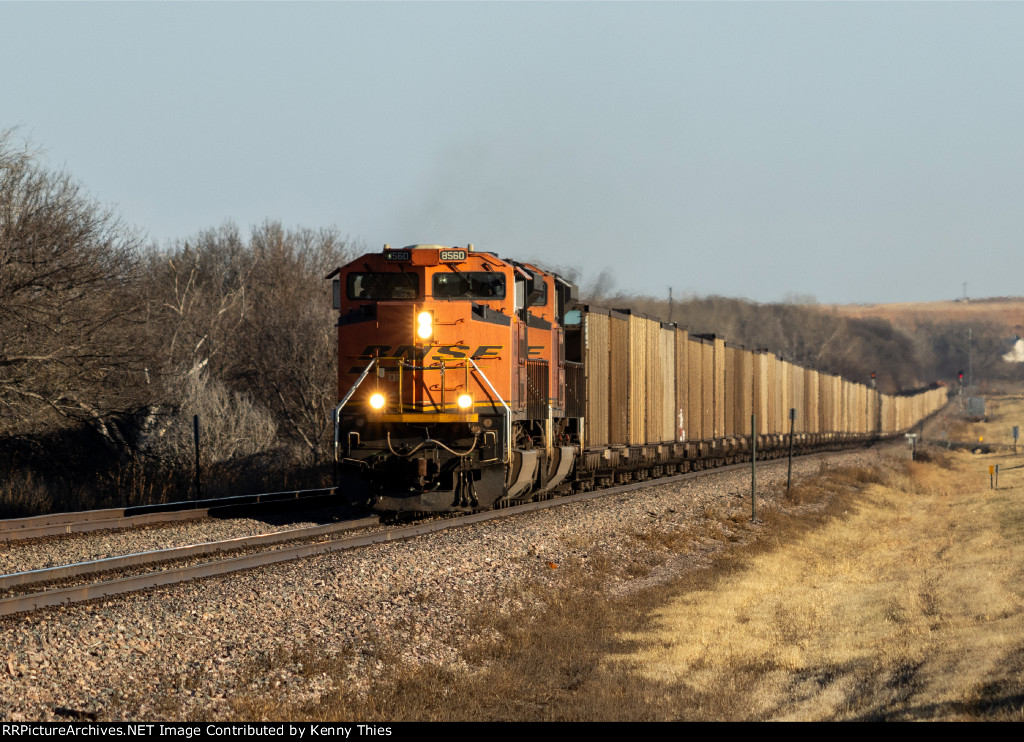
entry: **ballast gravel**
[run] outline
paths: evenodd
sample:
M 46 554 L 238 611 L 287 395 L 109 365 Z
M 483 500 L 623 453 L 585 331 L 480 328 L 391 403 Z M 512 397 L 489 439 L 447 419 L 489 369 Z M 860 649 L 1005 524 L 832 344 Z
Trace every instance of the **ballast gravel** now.
M 297 529 L 341 521 L 349 517 L 344 508 L 321 508 L 289 516 L 279 513 L 269 513 L 263 517 L 207 518 L 134 527 L 128 529 L 78 533 L 22 541 L 0 542 L 0 574 L 8 574 L 107 558 L 145 551 L 149 551 Z
M 486 602 L 507 599 L 523 581 L 558 581 L 558 565 L 612 564 L 622 567 L 605 571 L 608 593 L 618 594 L 708 563 L 717 551 L 727 548 L 729 538 L 698 538 L 684 556 L 675 556 L 642 534 L 685 528 L 702 519 L 728 530 L 731 514 L 749 513 L 750 472 L 735 469 L 680 483 L 652 484 L 648 488 L 353 551 L 325 555 L 122 597 L 0 619 L 0 718 L 15 721 L 224 719 L 232 715 L 231 698 L 263 694 L 294 702 L 314 700 L 341 681 L 349 688 L 363 688 L 382 667 L 376 654 L 384 643 L 412 663 L 459 663 L 459 649 L 475 632 L 466 617 Z M 814 477 L 825 463 L 874 467 L 885 453 L 878 448 L 795 459 L 794 476 Z M 785 459 L 758 465 L 759 494 L 786 480 Z M 344 679 L 309 670 L 309 657 L 339 658 L 350 670 Z M 634 562 L 649 565 L 649 570 L 628 569 Z M 758 508 L 772 504 L 759 496 Z

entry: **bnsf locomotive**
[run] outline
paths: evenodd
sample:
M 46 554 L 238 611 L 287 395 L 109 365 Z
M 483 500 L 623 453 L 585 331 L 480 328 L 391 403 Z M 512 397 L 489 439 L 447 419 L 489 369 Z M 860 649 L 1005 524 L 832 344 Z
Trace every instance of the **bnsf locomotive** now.
M 572 468 L 580 440 L 575 418 L 565 415 L 564 316 L 576 297 L 575 286 L 552 274 L 467 247 L 417 245 L 364 256 L 335 271 L 334 296 L 338 310 L 339 394 L 335 440 L 345 489 L 382 510 L 434 511 L 485 508 L 563 483 Z
M 565 492 L 748 459 L 752 445 L 764 456 L 779 455 L 793 437 L 799 452 L 844 445 L 904 431 L 946 402 L 941 387 L 909 396 L 886 396 L 867 386 L 792 365 L 769 353 L 732 347 L 714 336 L 700 335 L 627 311 L 578 306 L 576 286 L 555 274 L 468 247 L 416 245 L 394 250 L 386 245 L 380 253 L 367 254 L 332 272 L 338 335 L 338 404 L 335 410 L 335 453 L 341 488 L 356 501 L 387 512 L 465 511 L 494 507 Z

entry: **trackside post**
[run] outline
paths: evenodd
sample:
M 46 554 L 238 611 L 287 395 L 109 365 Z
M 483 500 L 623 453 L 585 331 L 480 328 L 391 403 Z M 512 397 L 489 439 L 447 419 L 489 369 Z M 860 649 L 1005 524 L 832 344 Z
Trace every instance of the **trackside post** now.
M 193 417 L 193 425 L 195 452 L 195 467 L 194 476 L 195 500 L 201 499 L 200 461 L 200 446 L 199 417 L 197 413 Z
M 751 414 L 751 464 L 752 468 L 751 473 L 751 520 L 756 522 L 756 443 L 757 439 L 756 432 L 756 414 Z
M 790 429 L 789 436 L 789 456 L 787 480 L 787 494 L 790 490 L 792 477 L 792 466 L 794 445 L 793 441 L 794 437 L 794 430 L 796 415 L 796 408 L 790 408 L 789 411 Z

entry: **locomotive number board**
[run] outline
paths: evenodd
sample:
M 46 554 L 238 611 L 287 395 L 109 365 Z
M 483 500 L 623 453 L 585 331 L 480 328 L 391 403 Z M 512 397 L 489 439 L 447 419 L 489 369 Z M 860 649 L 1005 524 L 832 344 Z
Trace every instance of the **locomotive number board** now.
M 466 251 L 462 249 L 447 249 L 439 251 L 439 260 L 443 262 L 455 262 L 464 261 L 466 258 Z
M 391 251 L 385 252 L 385 259 L 388 261 L 403 261 L 408 262 L 411 258 L 411 253 L 407 250 L 393 250 Z

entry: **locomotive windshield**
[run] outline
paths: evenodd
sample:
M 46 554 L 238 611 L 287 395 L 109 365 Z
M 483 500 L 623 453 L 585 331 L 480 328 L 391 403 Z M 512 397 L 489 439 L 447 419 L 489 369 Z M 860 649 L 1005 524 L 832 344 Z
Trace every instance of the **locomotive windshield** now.
M 416 299 L 419 295 L 419 276 L 415 273 L 390 273 L 349 273 L 347 279 L 347 294 L 349 299 L 355 300 L 368 299 L 379 300 Z
M 536 295 L 530 303 L 530 306 L 547 306 L 547 285 L 545 281 L 540 281 L 540 289 Z
M 492 272 L 468 272 L 450 273 L 440 272 L 433 275 L 433 299 L 475 299 L 492 300 L 505 298 L 505 277 L 502 273 Z

